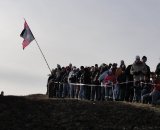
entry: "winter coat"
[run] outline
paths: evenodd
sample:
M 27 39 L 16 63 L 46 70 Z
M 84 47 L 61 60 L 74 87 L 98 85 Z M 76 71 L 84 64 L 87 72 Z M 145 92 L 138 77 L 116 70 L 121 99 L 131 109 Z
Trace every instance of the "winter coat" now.
M 141 61 L 137 63 L 135 61 L 133 64 L 131 67 L 130 73 L 134 76 L 133 77 L 134 81 L 140 81 L 145 80 L 145 76 L 147 72 L 147 70 L 146 65 L 142 62 Z
M 116 83 L 116 79 L 115 75 L 111 74 L 112 75 L 107 75 L 104 80 L 104 83 L 110 85 L 113 83 L 114 85 Z

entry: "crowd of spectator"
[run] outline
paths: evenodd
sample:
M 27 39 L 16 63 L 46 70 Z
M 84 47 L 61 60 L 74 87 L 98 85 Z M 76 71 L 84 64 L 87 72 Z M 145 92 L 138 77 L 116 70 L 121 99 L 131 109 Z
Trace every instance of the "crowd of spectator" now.
M 123 60 L 120 61 L 120 65 L 118 67 L 117 63 L 109 64 L 102 63 L 99 67 L 97 63 L 93 66 L 85 67 L 81 65 L 79 69 L 71 64 L 68 65 L 70 66 L 62 67 L 57 63 L 57 68 L 53 69 L 48 79 L 47 86 L 47 93 L 50 98 L 54 97 L 59 98 L 76 98 L 80 100 L 105 101 L 112 101 L 110 100 L 119 101 L 127 101 L 131 102 L 134 101 L 139 102 L 156 104 L 160 104 L 160 63 L 156 66 L 155 72 L 150 72 L 150 67 L 146 63 L 148 57 L 144 56 L 140 59 L 140 56 L 136 56 L 134 63 L 127 66 Z

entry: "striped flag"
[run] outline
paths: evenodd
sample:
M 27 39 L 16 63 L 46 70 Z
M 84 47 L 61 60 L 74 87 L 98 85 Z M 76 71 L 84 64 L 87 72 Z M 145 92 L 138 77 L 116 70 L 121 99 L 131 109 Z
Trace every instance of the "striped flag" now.
M 23 49 L 25 49 L 26 45 L 27 46 L 35 39 L 26 21 L 25 20 L 24 27 L 24 28 L 20 35 L 23 39 L 24 38 L 22 45 L 23 45 Z

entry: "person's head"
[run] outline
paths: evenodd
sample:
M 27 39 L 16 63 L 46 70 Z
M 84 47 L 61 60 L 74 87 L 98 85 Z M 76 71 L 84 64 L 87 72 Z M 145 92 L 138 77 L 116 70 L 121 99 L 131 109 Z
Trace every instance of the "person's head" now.
M 124 65 L 124 60 L 121 60 L 120 63 L 120 65 Z
M 109 63 L 108 69 L 109 67 L 109 70 L 112 66 L 112 63 Z
M 100 66 L 101 67 L 103 67 L 107 64 L 104 63 L 103 62 Z
M 76 71 L 77 67 L 76 69 L 76 66 L 73 66 L 72 70 L 75 71 Z
M 145 56 L 142 57 L 142 61 L 144 64 L 147 60 L 147 57 Z
M 57 69 L 61 69 L 61 67 L 58 63 L 57 65 Z
M 93 66 L 91 66 L 90 71 L 93 72 L 95 71 L 95 67 Z
M 113 63 L 112 68 L 117 68 L 117 63 Z
M 84 70 L 84 66 L 80 66 L 80 70 Z
M 135 59 L 136 64 L 137 63 L 140 62 L 140 56 L 137 55 Z
M 95 64 L 95 68 L 98 68 L 98 64 Z
M 123 70 L 124 72 L 126 68 L 125 65 L 121 65 L 122 72 Z
M 72 63 L 69 63 L 69 67 L 71 70 L 72 66 Z
M 70 67 L 68 66 L 67 65 L 66 70 L 67 73 L 70 72 Z

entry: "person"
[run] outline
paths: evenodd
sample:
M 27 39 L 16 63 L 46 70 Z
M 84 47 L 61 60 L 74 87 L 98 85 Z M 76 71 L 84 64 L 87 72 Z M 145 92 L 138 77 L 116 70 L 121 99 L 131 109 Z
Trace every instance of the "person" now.
M 120 63 L 120 68 L 122 68 L 126 69 L 126 66 L 124 60 L 121 60 Z
M 120 65 L 120 66 L 117 70 L 116 72 L 117 84 L 115 88 L 116 92 L 115 90 L 116 94 L 114 95 L 116 95 L 116 99 L 122 101 L 126 100 L 125 99 L 126 93 L 126 82 L 125 84 L 126 80 L 126 76 L 125 72 L 126 68 L 124 64 L 122 65 Z
M 147 72 L 147 69 L 145 64 L 140 60 L 140 56 L 136 56 L 134 63 L 132 65 L 130 72 L 133 76 L 134 82 L 135 91 L 134 95 L 135 93 L 135 98 L 136 102 L 140 102 L 141 100 L 141 88 L 142 90 L 141 86 L 141 82 L 145 80 L 145 76 Z
M 62 67 L 58 64 L 57 63 L 57 68 L 55 70 L 55 81 L 54 88 L 56 93 L 56 97 L 59 97 L 57 98 L 61 97 L 60 90 L 61 92 L 61 87 L 62 87 L 60 82 L 62 77 Z
M 1 90 L 1 95 L 0 96 L 4 96 L 4 92 L 2 91 Z
M 96 100 L 94 99 L 99 100 L 100 96 L 98 92 L 98 91 L 100 87 L 100 83 L 98 79 L 100 74 L 100 71 L 97 64 L 94 64 L 96 65 L 92 67 L 90 71 L 91 71 L 91 82 L 94 86 L 91 87 L 91 100 L 93 101 Z
M 77 68 L 74 66 L 73 66 L 71 71 L 70 71 L 68 76 L 68 80 L 70 91 L 70 98 L 74 98 L 75 97 L 76 87 L 74 84 L 71 83 L 76 83 L 77 79 L 77 74 L 76 76 L 77 72 Z
M 85 67 L 83 72 L 81 76 L 81 83 L 84 84 L 91 84 L 91 75 L 90 68 L 89 67 Z M 84 85 L 83 90 L 84 88 L 84 98 L 88 100 L 90 100 L 91 92 L 91 86 L 87 85 Z
M 69 89 L 68 79 L 69 71 L 69 67 L 68 66 L 66 67 L 62 67 L 62 73 L 60 74 L 62 74 L 60 82 L 61 82 L 60 87 L 60 97 L 64 98 L 67 97 L 68 97 Z
M 152 105 L 157 105 L 158 104 L 159 106 L 160 102 L 160 63 L 158 63 L 157 67 L 156 65 L 155 76 L 151 76 L 153 77 L 153 81 L 155 85 L 152 91 L 149 95 L 151 97 L 151 101 Z
M 160 79 L 160 63 L 158 63 L 158 65 L 156 67 L 155 73 L 158 79 L 159 77 Z
M 116 78 L 114 74 L 111 69 L 108 71 L 108 75 L 105 77 L 104 82 L 106 86 L 105 88 L 105 92 L 106 100 L 110 100 L 108 101 L 115 99 L 114 94 L 113 86 L 116 82 Z
M 133 77 L 133 76 L 130 72 L 132 65 L 131 63 L 130 65 L 128 65 L 125 71 L 126 77 L 126 90 L 125 101 L 132 102 L 133 101 L 134 91 Z
M 81 66 L 80 69 L 78 76 L 78 79 L 79 83 L 83 83 L 84 67 L 85 66 Z M 84 85 L 80 85 L 80 87 L 79 96 L 78 96 L 80 100 L 85 99 L 84 90 Z
M 142 95 L 142 103 L 149 104 L 147 103 L 151 104 L 152 102 L 152 98 L 151 94 L 155 87 L 155 80 L 157 83 L 156 78 L 157 80 L 156 73 L 155 72 L 151 72 L 150 75 L 150 92 L 146 94 Z
M 102 64 L 104 65 L 100 67 L 100 74 L 98 79 L 100 84 L 102 85 L 99 87 L 98 88 L 98 93 L 99 97 L 98 95 L 98 100 L 103 100 L 101 101 L 105 100 L 105 84 L 104 80 L 106 76 L 107 76 L 109 71 L 108 66 L 109 65 L 104 64 L 106 65 Z
M 144 56 L 142 57 L 142 61 L 145 65 L 147 69 L 147 73 L 146 71 L 144 82 L 146 83 L 142 84 L 142 97 L 147 94 L 151 92 L 151 85 L 149 84 L 150 82 L 150 76 L 151 72 L 150 71 L 150 67 L 146 64 L 147 58 L 148 57 Z
M 51 98 L 55 96 L 56 94 L 54 93 L 56 93 L 54 88 L 55 76 L 55 71 L 53 68 L 50 75 L 49 73 L 49 75 L 47 83 L 47 89 L 46 96 L 47 94 L 49 98 Z
M 147 60 L 147 57 L 145 56 L 142 57 L 142 62 L 145 64 L 147 71 L 145 75 L 145 80 L 148 84 L 150 81 L 150 67 L 146 64 Z
M 152 101 L 151 100 L 152 105 L 159 105 L 160 103 L 160 79 L 158 78 L 157 77 L 154 83 L 155 83 L 155 86 L 152 92 L 150 93 Z

